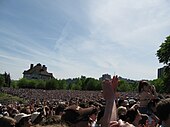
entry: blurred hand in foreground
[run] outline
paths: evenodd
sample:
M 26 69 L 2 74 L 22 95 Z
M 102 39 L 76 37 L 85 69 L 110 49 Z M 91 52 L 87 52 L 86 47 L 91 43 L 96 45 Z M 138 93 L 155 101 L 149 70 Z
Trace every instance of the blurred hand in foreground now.
M 103 91 L 103 95 L 106 100 L 113 99 L 114 99 L 116 91 L 118 84 L 118 76 L 116 75 L 117 76 L 113 76 L 113 78 L 111 80 L 107 79 L 104 80 L 102 84 Z

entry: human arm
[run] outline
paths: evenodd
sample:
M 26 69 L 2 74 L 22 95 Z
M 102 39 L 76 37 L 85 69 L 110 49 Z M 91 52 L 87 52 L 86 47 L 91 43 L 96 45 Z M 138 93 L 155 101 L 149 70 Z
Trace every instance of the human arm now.
M 104 80 L 102 85 L 103 91 L 103 96 L 106 101 L 105 111 L 104 114 L 102 123 L 102 127 L 110 127 L 110 122 L 113 121 L 117 121 L 117 110 L 115 100 L 116 89 L 118 85 L 118 78 L 117 76 L 113 76 L 113 79 L 111 80 L 107 80 L 109 79 Z

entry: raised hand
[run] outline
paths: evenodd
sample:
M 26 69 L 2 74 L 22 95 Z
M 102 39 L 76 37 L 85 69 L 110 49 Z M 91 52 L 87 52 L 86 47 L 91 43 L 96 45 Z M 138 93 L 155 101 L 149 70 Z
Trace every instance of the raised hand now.
M 113 78 L 111 80 L 107 79 L 104 80 L 102 85 L 103 91 L 103 95 L 106 100 L 113 99 L 114 99 L 116 91 L 118 84 L 118 77 L 117 76 L 113 76 Z
M 112 87 L 114 90 L 114 92 L 116 92 L 118 85 L 118 76 L 116 75 L 117 76 L 113 76 L 112 81 Z

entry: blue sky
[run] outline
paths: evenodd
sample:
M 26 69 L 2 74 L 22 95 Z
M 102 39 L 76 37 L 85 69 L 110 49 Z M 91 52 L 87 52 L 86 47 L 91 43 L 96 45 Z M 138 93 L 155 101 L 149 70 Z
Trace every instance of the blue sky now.
M 107 73 L 112 75 L 116 74 L 125 78 L 138 80 L 143 79 L 155 79 L 157 76 L 157 68 L 164 66 L 159 63 L 158 59 L 155 54 L 161 44 L 170 33 L 170 2 L 166 0 L 87 0 L 0 0 L 0 73 L 6 72 L 11 74 L 12 79 L 21 79 L 23 71 L 28 69 L 31 63 L 35 65 L 39 63 L 47 66 L 48 72 L 52 73 L 58 79 L 74 78 L 83 75 L 87 77 L 93 77 L 98 79 L 102 74 Z

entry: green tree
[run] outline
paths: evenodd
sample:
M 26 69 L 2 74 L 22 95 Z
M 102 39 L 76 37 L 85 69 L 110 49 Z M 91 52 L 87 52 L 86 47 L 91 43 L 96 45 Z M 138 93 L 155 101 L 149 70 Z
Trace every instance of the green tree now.
M 170 61 L 170 36 L 166 37 L 165 43 L 164 41 L 160 46 L 160 48 L 161 49 L 157 50 L 157 54 L 156 54 L 158 58 L 160 63 L 167 64 L 167 66 Z
M 38 81 L 34 79 L 30 80 L 28 80 L 28 83 L 26 87 L 29 88 L 36 88 L 36 86 Z
M 23 78 L 19 80 L 17 85 L 18 85 L 19 88 L 27 88 L 27 87 L 29 83 L 28 79 L 24 78 Z
M 78 78 L 75 83 L 76 84 L 78 89 L 76 90 L 82 90 L 82 82 L 80 78 Z
M 54 79 L 49 79 L 51 80 L 47 80 L 46 83 L 46 89 L 49 90 L 53 90 L 57 89 L 56 80 Z
M 63 80 L 57 80 L 57 89 L 64 89 L 64 91 L 67 87 L 67 85 L 66 80 L 62 79 Z
M 156 56 L 157 55 L 159 62 L 165 64 L 166 66 L 165 73 L 164 71 L 163 79 L 165 86 L 166 92 L 170 92 L 170 36 L 166 37 L 165 43 L 164 41 L 160 46 L 160 48 L 161 49 L 157 50 Z
M 11 86 L 14 88 L 18 88 L 18 80 L 12 80 L 11 82 Z
M 158 93 L 162 93 L 166 90 L 165 89 L 164 83 L 162 78 L 157 78 L 159 79 L 153 79 L 155 80 L 151 81 L 151 85 L 152 83 L 155 87 Z
M 43 80 L 38 80 L 36 86 L 37 89 L 45 89 L 46 87 L 46 82 Z
M 117 87 L 118 91 L 123 92 L 130 91 L 130 88 L 126 81 L 122 80 L 119 81 L 118 89 Z
M 86 84 L 86 77 L 85 76 L 81 76 L 81 79 L 80 79 L 82 83 L 81 86 L 82 86 L 82 90 L 85 90 Z
M 97 84 L 96 80 L 93 78 L 87 78 L 85 82 L 86 86 L 85 85 L 85 90 L 96 90 Z
M 4 86 L 5 84 L 5 79 L 3 74 L 0 74 L 0 87 Z
M 81 90 L 81 89 L 80 85 L 78 85 L 74 83 L 72 83 L 71 86 L 71 90 Z
M 102 90 L 102 81 L 98 80 L 96 80 L 96 90 Z
M 11 81 L 10 74 L 7 74 L 5 71 L 4 75 L 5 81 L 5 86 L 10 87 Z

